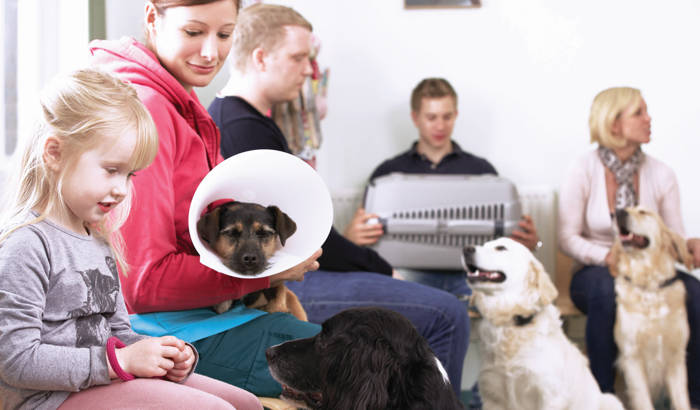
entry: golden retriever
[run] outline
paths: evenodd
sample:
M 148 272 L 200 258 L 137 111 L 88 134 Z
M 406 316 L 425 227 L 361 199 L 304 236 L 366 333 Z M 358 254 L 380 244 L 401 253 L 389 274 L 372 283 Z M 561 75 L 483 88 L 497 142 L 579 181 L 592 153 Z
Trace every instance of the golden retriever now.
M 567 339 L 562 330 L 559 310 L 551 303 L 557 297 L 557 291 L 541 264 L 525 246 L 509 238 L 501 238 L 486 243 L 482 246 L 466 246 L 463 250 L 463 264 L 467 272 L 467 278 L 474 292 L 473 301 L 483 317 L 479 330 L 483 348 L 482 363 L 478 379 L 485 409 L 586 409 L 623 409 L 622 405 L 614 395 L 602 393 L 590 371 L 586 357 Z
M 610 269 L 615 279 L 615 287 L 617 308 L 614 335 L 619 352 L 617 366 L 621 369 L 627 388 L 627 398 L 632 409 L 653 409 L 652 400 L 666 388 L 674 408 L 678 410 L 690 409 L 689 396 L 687 388 L 686 353 L 689 331 L 685 301 L 686 293 L 684 285 L 679 279 L 674 265 L 677 260 L 692 267 L 692 260 L 683 238 L 668 229 L 657 214 L 639 207 L 616 211 L 616 225 L 618 233 L 611 251 L 612 261 Z

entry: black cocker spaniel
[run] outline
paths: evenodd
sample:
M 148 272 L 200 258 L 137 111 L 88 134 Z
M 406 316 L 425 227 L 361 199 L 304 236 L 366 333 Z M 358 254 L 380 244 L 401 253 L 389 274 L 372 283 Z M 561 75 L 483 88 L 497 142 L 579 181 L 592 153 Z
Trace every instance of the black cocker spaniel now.
M 396 312 L 379 308 L 368 307 L 347 309 L 326 320 L 322 325 L 322 331 L 314 337 L 290 341 L 267 349 L 267 360 L 273 377 L 283 385 L 282 398 L 298 406 L 311 409 L 356 410 L 368 409 L 375 410 L 386 409 L 409 410 L 414 409 L 439 410 L 463 409 L 450 384 L 444 369 L 423 338 L 406 318 Z

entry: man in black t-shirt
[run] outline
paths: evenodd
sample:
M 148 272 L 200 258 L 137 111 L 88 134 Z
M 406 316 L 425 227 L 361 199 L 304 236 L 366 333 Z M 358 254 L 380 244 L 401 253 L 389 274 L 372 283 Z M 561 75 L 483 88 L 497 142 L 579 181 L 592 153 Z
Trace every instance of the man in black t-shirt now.
M 233 46 L 231 54 L 234 72 L 228 83 L 208 109 L 221 131 L 221 147 L 224 157 L 254 149 L 274 149 L 290 153 L 287 142 L 279 128 L 267 115 L 273 105 L 297 98 L 305 79 L 313 72 L 309 61 L 311 26 L 301 15 L 286 7 L 266 4 L 257 4 L 242 11 L 234 33 Z M 319 271 L 307 273 L 303 282 L 287 283 L 288 287 L 297 294 L 311 322 L 318 323 L 346 308 L 364 306 L 382 306 L 402 314 L 410 320 L 429 344 L 446 369 L 453 388 L 458 394 L 461 387 L 462 368 L 469 340 L 469 321 L 467 313 L 460 301 L 448 293 L 418 284 L 392 279 L 393 268 L 372 249 L 355 245 L 333 229 L 323 246 L 323 254 L 318 260 L 321 267 Z M 299 195 L 304 195 L 304 186 L 298 186 Z

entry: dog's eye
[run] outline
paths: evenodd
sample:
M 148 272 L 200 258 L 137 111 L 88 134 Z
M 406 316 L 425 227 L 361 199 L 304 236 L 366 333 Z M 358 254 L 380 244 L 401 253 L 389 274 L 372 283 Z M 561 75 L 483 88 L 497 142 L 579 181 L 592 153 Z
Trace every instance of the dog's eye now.
M 505 251 L 508 249 L 504 246 L 500 245 L 495 248 L 495 250 L 500 251 Z
M 256 231 L 256 236 L 259 238 L 263 239 L 267 238 L 272 235 L 272 233 L 266 230 L 261 230 L 263 229 Z
M 241 232 L 237 230 L 233 229 L 225 231 L 225 233 L 226 235 L 234 239 L 238 239 L 241 235 Z

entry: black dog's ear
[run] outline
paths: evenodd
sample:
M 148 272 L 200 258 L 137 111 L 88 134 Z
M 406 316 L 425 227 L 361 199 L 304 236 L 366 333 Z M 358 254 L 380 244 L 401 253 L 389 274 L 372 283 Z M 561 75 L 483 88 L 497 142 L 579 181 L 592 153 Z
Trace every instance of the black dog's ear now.
M 225 208 L 220 206 L 202 216 L 197 223 L 197 231 L 201 239 L 206 243 L 211 245 L 218 235 L 220 228 L 220 216 Z
M 279 236 L 282 246 L 284 246 L 286 241 L 291 235 L 295 233 L 296 229 L 296 224 L 287 214 L 283 212 L 276 206 L 272 205 L 267 207 L 268 212 L 273 216 L 275 223 L 275 229 Z
M 386 342 L 381 340 L 378 344 L 369 345 L 363 341 L 358 341 L 358 343 L 349 348 L 345 347 L 343 351 L 335 351 L 330 355 L 334 358 L 322 358 L 321 371 L 322 379 L 326 381 L 322 395 L 323 404 L 321 408 L 339 410 L 372 409 L 399 408 L 391 406 L 392 398 L 389 393 L 389 386 L 392 377 L 402 378 L 398 364 L 392 354 L 387 349 Z

